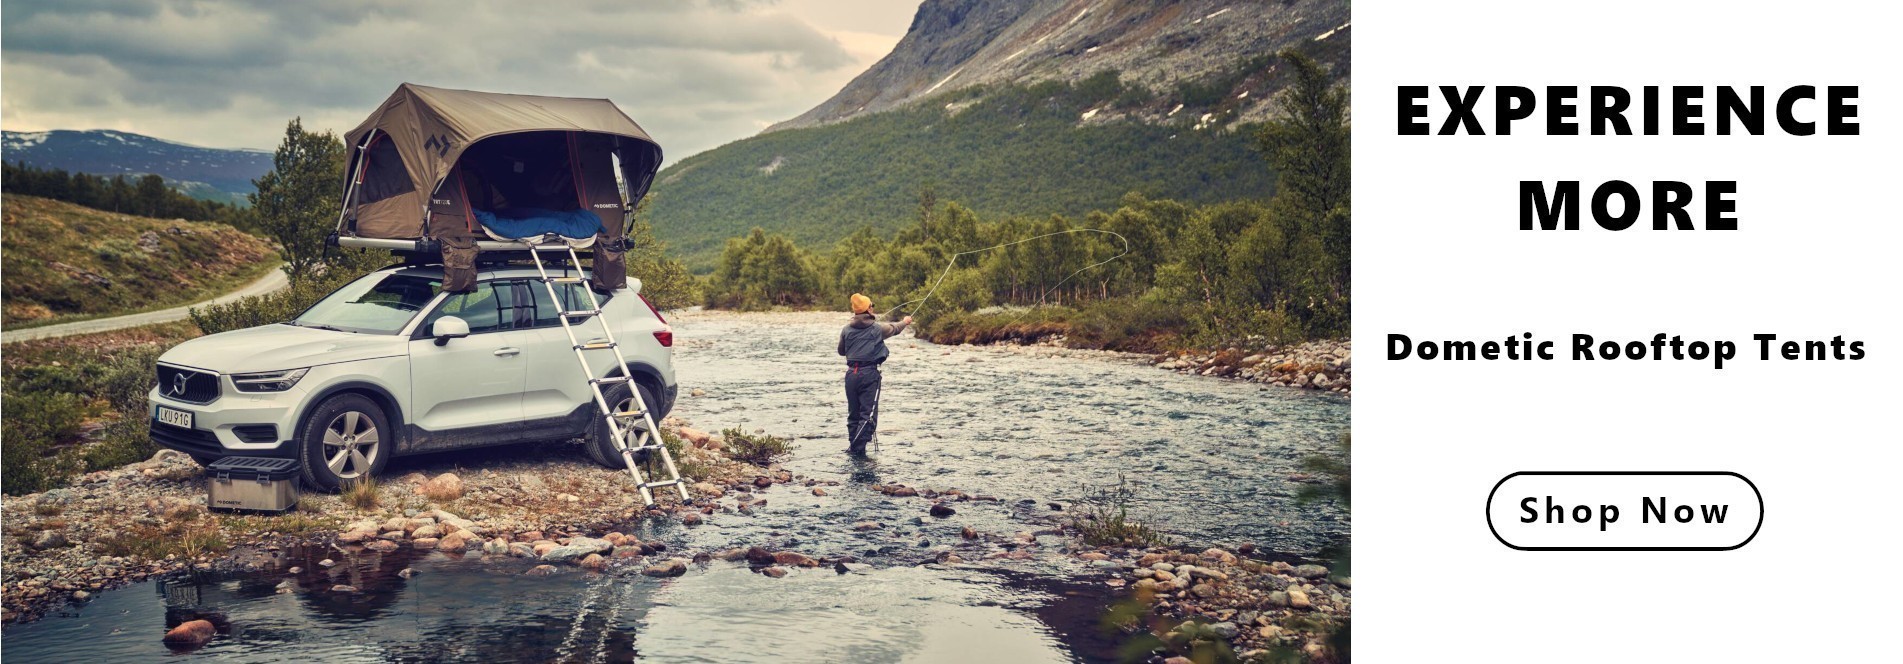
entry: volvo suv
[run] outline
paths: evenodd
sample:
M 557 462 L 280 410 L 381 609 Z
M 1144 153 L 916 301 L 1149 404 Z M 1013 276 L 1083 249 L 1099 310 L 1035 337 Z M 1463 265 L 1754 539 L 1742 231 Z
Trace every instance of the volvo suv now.
M 660 313 L 639 294 L 640 280 L 630 279 L 627 288 L 596 295 L 627 365 L 617 367 L 614 352 L 578 352 L 557 317 L 569 311 L 576 340 L 583 344 L 602 341 L 602 328 L 590 311 L 586 284 L 558 283 L 559 304 L 532 266 L 485 266 L 472 293 L 439 293 L 444 274 L 441 266 L 398 266 L 376 271 L 337 290 L 291 320 L 196 338 L 174 347 L 158 359 L 156 386 L 149 395 L 150 432 L 154 442 L 208 464 L 227 456 L 287 457 L 301 461 L 303 483 L 317 490 L 335 490 L 352 480 L 376 474 L 395 456 L 519 442 L 581 439 L 590 458 L 613 469 L 624 465 L 595 402 L 589 379 L 628 378 L 603 382 L 604 395 L 617 411 L 627 411 L 637 390 L 658 422 L 673 406 L 678 389 L 671 363 L 672 331 Z M 588 363 L 585 377 L 577 354 Z

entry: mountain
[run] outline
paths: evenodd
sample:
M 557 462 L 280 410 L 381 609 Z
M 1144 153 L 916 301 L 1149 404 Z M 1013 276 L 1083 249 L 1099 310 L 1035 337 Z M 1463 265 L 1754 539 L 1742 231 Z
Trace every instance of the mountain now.
M 1166 2 L 1128 0 L 926 0 L 895 50 L 818 107 L 768 130 L 814 126 L 899 107 L 939 92 L 988 83 L 1079 80 L 1104 70 L 1118 70 L 1124 83 L 1160 88 L 1231 66 L 1236 59 L 1328 39 L 1348 40 L 1349 5 L 1341 0 L 1313 1 L 1217 0 Z M 1269 113 L 1266 98 L 1245 105 L 1244 119 L 1260 119 Z
M 53 130 L 37 132 L 0 132 L 0 158 L 8 162 L 23 163 L 43 169 L 60 169 L 106 176 L 156 174 L 163 176 L 174 189 L 201 199 L 231 202 L 255 191 L 250 182 L 272 168 L 273 153 L 259 150 L 206 148 L 168 141 L 138 134 L 111 130 Z
M 863 226 L 887 232 L 908 223 L 923 192 L 968 206 L 983 216 L 1077 214 L 1111 207 L 1127 192 L 1196 201 L 1268 197 L 1274 178 L 1253 148 L 1252 129 L 1279 112 L 1274 97 L 1290 80 L 1274 54 L 1292 47 L 1327 65 L 1338 80 L 1349 80 L 1349 6 L 1340 0 L 1143 2 L 1123 0 L 926 0 L 895 50 L 819 105 L 764 132 L 673 163 L 658 177 L 649 210 L 657 232 L 697 272 L 711 269 L 725 239 L 761 226 L 811 248 L 825 248 Z

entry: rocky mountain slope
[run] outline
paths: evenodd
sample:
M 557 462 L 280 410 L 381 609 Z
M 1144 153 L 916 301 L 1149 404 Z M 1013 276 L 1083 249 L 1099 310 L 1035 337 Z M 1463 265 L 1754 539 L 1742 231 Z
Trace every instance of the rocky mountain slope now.
M 1333 39 L 1342 44 L 1337 74 L 1346 77 L 1349 4 L 1341 0 L 1184 0 L 1173 2 L 1134 0 L 926 0 L 908 32 L 893 51 L 827 101 L 796 118 L 771 126 L 769 130 L 814 126 L 895 108 L 940 93 L 988 83 L 1024 83 L 1045 80 L 1076 81 L 1105 70 L 1118 70 L 1124 82 L 1157 90 L 1222 70 L 1240 58 Z M 1260 119 L 1271 112 L 1268 99 L 1260 97 L 1244 105 L 1240 120 Z
M 138 134 L 111 130 L 52 130 L 39 132 L 5 132 L 0 137 L 0 157 L 9 162 L 22 163 L 43 169 L 57 169 L 108 176 L 127 174 L 138 175 L 154 173 L 163 176 L 174 189 L 201 199 L 229 202 L 254 190 L 250 181 L 271 169 L 273 153 L 257 150 L 206 148 L 168 141 Z
M 989 218 L 1006 215 L 1077 215 L 1112 207 L 1127 192 L 1199 202 L 1268 197 L 1273 192 L 1273 176 L 1253 146 L 1253 126 L 1277 114 L 1276 94 L 1293 79 L 1274 54 L 1293 47 L 1324 64 L 1344 84 L 1350 73 L 1348 5 L 1340 0 L 1139 2 L 1120 0 L 927 0 L 894 51 L 813 110 L 762 133 L 670 164 L 657 179 L 649 209 L 658 235 L 696 271 L 710 271 L 725 240 L 759 227 L 821 250 L 862 227 L 888 232 L 910 221 L 922 191 L 964 205 Z

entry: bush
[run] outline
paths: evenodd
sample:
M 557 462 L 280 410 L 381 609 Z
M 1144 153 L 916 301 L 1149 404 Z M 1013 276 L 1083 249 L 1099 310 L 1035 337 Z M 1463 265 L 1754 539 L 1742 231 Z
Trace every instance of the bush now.
M 8 393 L 5 398 L 5 417 L 0 420 L 0 474 L 0 489 L 11 495 L 39 492 L 60 485 L 70 470 L 72 459 L 63 455 L 51 455 L 61 445 L 77 437 L 85 410 L 85 401 L 75 393 L 24 391 Z
M 1161 532 L 1130 517 L 1129 508 L 1134 499 L 1134 492 L 1120 473 L 1116 484 L 1091 488 L 1087 494 L 1073 503 L 1074 516 L 1070 525 L 1086 543 L 1095 546 L 1114 546 L 1144 548 L 1166 545 L 1169 541 Z
M 1066 345 L 1071 347 L 1115 350 L 1150 353 L 1158 352 L 1174 347 L 1181 332 L 1189 322 L 1189 313 L 1184 304 L 1143 299 L 1114 299 L 1095 302 L 1082 306 L 1071 320 Z
M 766 466 L 792 453 L 791 447 L 786 440 L 766 434 L 749 434 L 738 428 L 723 429 L 722 434 L 729 456 L 736 460 L 759 466 Z

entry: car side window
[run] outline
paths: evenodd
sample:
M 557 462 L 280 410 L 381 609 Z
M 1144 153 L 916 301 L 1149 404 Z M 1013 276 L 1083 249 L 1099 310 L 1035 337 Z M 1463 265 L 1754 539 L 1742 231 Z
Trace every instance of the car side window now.
M 456 316 L 467 323 L 472 334 L 496 331 L 508 327 L 502 314 L 502 296 L 498 295 L 497 284 L 493 282 L 479 283 L 473 292 L 453 294 L 446 298 L 441 305 L 426 318 L 420 330 L 426 335 L 437 320 L 445 316 Z M 503 289 L 508 288 L 505 282 Z
M 551 300 L 549 290 L 543 284 L 535 282 L 524 282 L 533 294 L 535 309 L 534 323 L 535 327 L 559 326 L 558 311 L 576 311 L 590 308 L 589 295 L 581 290 L 587 286 L 581 284 L 561 284 L 557 286 L 564 300 L 563 304 L 559 307 Z M 607 298 L 597 294 L 597 300 L 605 305 Z

